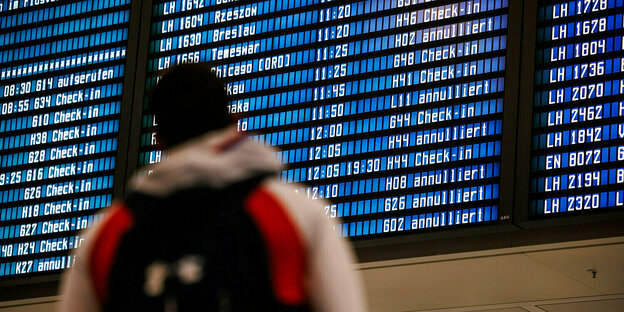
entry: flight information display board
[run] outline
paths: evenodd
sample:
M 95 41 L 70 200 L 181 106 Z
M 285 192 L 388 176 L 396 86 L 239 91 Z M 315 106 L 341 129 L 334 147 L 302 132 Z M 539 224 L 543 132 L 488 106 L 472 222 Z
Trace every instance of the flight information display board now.
M 340 218 L 338 231 L 345 237 L 380 237 L 402 232 L 414 232 L 491 223 L 510 217 L 499 213 L 502 126 L 507 48 L 508 4 L 506 0 L 445 1 L 339 1 L 315 0 L 236 2 L 217 0 L 178 0 L 174 1 L 154 1 L 149 46 L 146 90 L 154 85 L 162 70 L 180 62 L 208 62 L 216 73 L 225 80 L 231 97 L 230 112 L 240 117 L 237 130 L 249 133 L 253 139 L 280 149 L 278 155 L 289 168 L 281 173 L 282 181 L 306 183 L 298 191 L 312 199 L 327 198 L 333 203 L 324 209 L 330 218 Z M 146 99 L 144 108 L 139 166 L 160 161 L 164 156 L 155 144 L 153 121 Z
M 124 74 L 131 0 L 106 0 L 99 1 L 0 1 L 0 277 L 55 271 L 71 266 L 74 260 L 69 251 L 80 246 L 83 239 L 77 232 L 89 226 L 100 217 L 99 209 L 110 205 L 117 149 L 122 88 Z
M 575 1 L 541 1 L 538 10 L 535 85 L 531 166 L 532 170 L 531 181 L 530 217 L 543 217 L 554 215 L 587 213 L 599 209 L 621 209 L 624 204 L 624 166 L 622 161 L 624 157 L 624 95 L 624 8 L 622 0 L 579 0 Z

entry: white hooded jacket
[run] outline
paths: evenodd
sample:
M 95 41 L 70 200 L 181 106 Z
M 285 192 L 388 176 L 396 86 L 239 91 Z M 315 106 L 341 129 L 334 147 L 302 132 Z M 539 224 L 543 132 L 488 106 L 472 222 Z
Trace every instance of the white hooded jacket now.
M 304 251 L 306 267 L 303 282 L 306 298 L 314 311 L 341 311 L 366 312 L 367 308 L 359 275 L 354 269 L 354 256 L 349 246 L 333 229 L 333 221 L 327 218 L 323 211 L 324 202 L 319 200 L 315 201 L 296 193 L 293 185 L 281 183 L 277 177 L 282 167 L 273 150 L 249 139 L 231 127 L 223 130 L 214 131 L 169 150 L 166 160 L 154 166 L 151 174 L 134 177 L 129 184 L 129 192 L 139 192 L 158 197 L 164 197 L 178 190 L 196 186 L 208 186 L 215 189 L 220 189 L 260 174 L 272 175 L 257 187 L 265 195 L 273 199 L 275 204 L 296 231 Z M 102 276 L 94 277 L 99 268 L 92 268 L 97 261 L 92 259 L 97 252 L 101 238 L 111 220 L 120 214 L 113 207 L 104 219 L 88 231 L 86 242 L 78 251 L 75 267 L 69 270 L 64 276 L 61 287 L 62 299 L 60 311 L 76 312 L 89 311 L 99 311 L 101 306 L 98 289 Z

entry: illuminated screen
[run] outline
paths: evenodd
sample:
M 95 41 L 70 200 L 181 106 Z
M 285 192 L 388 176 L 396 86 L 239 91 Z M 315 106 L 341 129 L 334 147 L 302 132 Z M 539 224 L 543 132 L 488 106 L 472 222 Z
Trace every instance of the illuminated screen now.
M 499 198 L 503 101 L 507 40 L 508 2 L 499 0 L 455 1 L 439 3 L 435 1 L 264 1 L 241 5 L 235 2 L 222 5 L 220 0 L 154 2 L 150 36 L 146 90 L 154 85 L 161 70 L 182 62 L 208 62 L 216 73 L 227 82 L 227 90 L 231 97 L 230 111 L 239 117 L 238 130 L 249 133 L 254 140 L 281 149 L 278 155 L 289 168 L 280 173 L 282 181 L 306 183 L 297 191 L 312 199 L 326 198 L 333 203 L 324 209 L 329 218 L 340 218 L 337 230 L 344 237 L 377 237 L 399 232 L 411 232 L 495 222 L 499 219 Z M 147 106 L 144 111 L 139 166 L 160 161 L 165 156 L 154 146 L 153 119 Z
M 407 233 L 444 232 L 444 239 L 469 232 L 518 230 L 513 225 L 555 224 L 544 219 L 611 211 L 624 207 L 624 57 L 624 0 L 528 1 L 521 3 L 504 0 L 441 1 L 422 0 L 364 1 L 292 0 L 266 1 L 190 0 L 132 2 L 128 0 L 0 1 L 0 279 L 55 272 L 71 266 L 75 259 L 67 254 L 83 242 L 78 230 L 91 226 L 115 196 L 122 196 L 127 177 L 149 173 L 149 166 L 166 158 L 156 143 L 148 94 L 164 70 L 181 62 L 205 62 L 224 80 L 231 99 L 228 110 L 239 119 L 237 128 L 253 140 L 278 148 L 277 155 L 286 165 L 279 178 L 297 186 L 297 192 L 312 199 L 327 199 L 331 204 L 323 208 L 329 218 L 337 219 L 336 231 L 342 236 L 382 244 L 390 240 L 373 240 L 401 235 L 407 240 L 418 239 Z
M 88 227 L 99 218 L 98 210 L 109 205 L 112 197 L 113 174 L 115 169 L 122 87 L 126 54 L 130 0 L 61 2 L 39 1 L 0 1 L 0 101 L 1 105 L 0 140 L 0 277 L 57 270 L 71 266 L 74 260 L 67 251 L 79 246 L 83 239 L 76 231 Z
M 533 123 L 533 142 L 530 215 L 535 216 L 581 213 L 597 209 L 612 208 L 624 205 L 624 191 L 621 185 L 624 181 L 624 104 L 622 100 L 624 92 L 624 59 L 623 0 L 592 0 L 588 1 L 546 1 L 548 5 L 539 5 L 538 18 L 536 78 Z

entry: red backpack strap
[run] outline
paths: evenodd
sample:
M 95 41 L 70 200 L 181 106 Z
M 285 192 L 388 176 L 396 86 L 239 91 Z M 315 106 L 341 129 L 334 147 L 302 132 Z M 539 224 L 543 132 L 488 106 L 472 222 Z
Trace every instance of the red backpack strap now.
M 275 294 L 282 303 L 293 305 L 298 305 L 306 303 L 308 299 L 305 287 L 306 263 L 305 249 L 299 232 L 282 205 L 269 191 L 261 186 L 251 192 L 246 200 L 246 210 L 255 222 L 261 232 L 267 246 L 270 274 Z
M 134 222 L 134 217 L 126 205 L 122 202 L 116 202 L 112 204 L 110 213 L 104 220 L 95 240 L 90 259 L 90 268 L 96 294 L 100 302 L 106 301 L 109 273 L 122 237 L 132 226 Z

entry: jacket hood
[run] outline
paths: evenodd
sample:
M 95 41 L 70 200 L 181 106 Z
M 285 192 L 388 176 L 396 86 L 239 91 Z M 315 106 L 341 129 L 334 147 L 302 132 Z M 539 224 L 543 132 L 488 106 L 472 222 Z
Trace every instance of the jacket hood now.
M 189 141 L 167 151 L 166 159 L 160 163 L 151 166 L 152 173 L 134 177 L 129 184 L 129 190 L 156 196 L 165 196 L 181 189 L 197 186 L 202 186 L 220 189 L 236 182 L 262 174 L 269 175 L 275 175 L 284 167 L 275 155 L 275 150 L 253 141 L 237 131 L 233 126 L 228 128 L 206 133 L 205 135 Z

